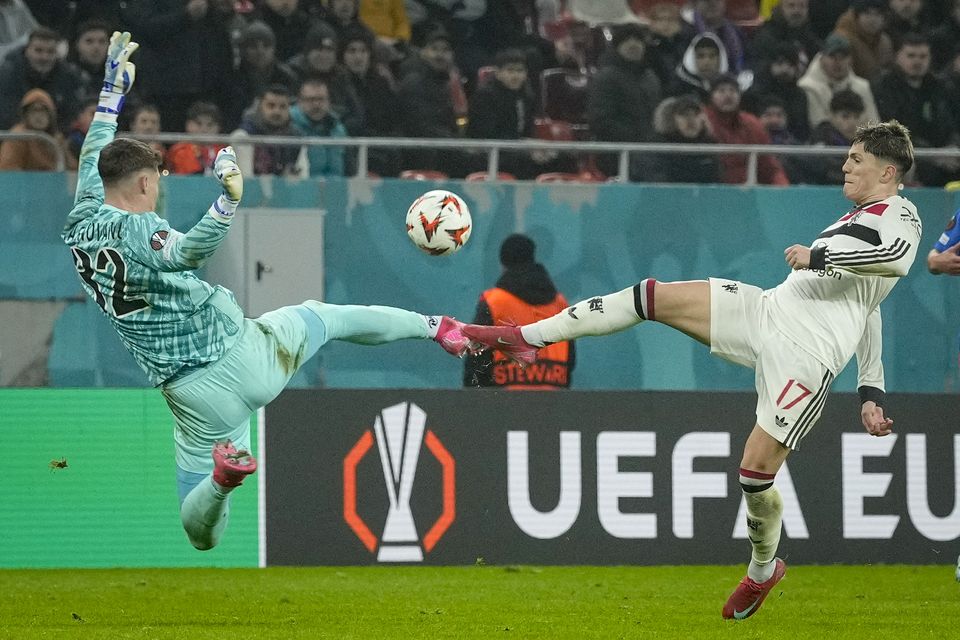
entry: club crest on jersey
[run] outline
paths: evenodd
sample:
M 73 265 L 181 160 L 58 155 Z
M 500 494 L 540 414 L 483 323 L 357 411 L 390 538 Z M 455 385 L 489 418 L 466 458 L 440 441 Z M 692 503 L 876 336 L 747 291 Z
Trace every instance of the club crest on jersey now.
M 168 236 L 168 232 L 165 230 L 158 230 L 152 234 L 150 241 L 151 248 L 156 251 L 160 251 L 165 246 Z

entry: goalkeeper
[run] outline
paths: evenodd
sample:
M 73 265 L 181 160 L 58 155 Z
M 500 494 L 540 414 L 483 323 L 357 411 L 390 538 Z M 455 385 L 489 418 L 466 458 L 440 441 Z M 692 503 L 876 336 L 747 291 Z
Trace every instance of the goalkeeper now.
M 225 238 L 242 197 L 243 181 L 231 146 L 219 151 L 213 169 L 224 190 L 193 228 L 182 234 L 156 215 L 160 158 L 148 145 L 128 138 L 114 139 L 118 115 L 135 78 L 135 65 L 128 60 L 138 46 L 127 32 L 112 34 L 98 108 L 81 151 L 76 199 L 62 234 L 71 251 L 84 288 L 117 329 L 121 339 L 154 385 L 159 386 L 176 422 L 174 434 L 181 519 L 190 542 L 201 551 L 215 547 L 225 529 L 229 511 L 229 495 L 257 466 L 249 451 L 249 415 L 276 397 L 299 367 L 330 339 L 371 345 L 412 338 L 432 338 L 450 353 L 461 357 L 469 344 L 460 332 L 461 323 L 444 316 L 427 316 L 391 307 L 330 305 L 311 300 L 246 320 L 231 291 L 199 279 L 192 271 L 204 264 Z

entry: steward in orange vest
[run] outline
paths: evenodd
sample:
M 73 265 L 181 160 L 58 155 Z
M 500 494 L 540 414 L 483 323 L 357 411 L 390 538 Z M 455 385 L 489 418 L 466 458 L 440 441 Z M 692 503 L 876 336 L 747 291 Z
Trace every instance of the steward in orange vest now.
M 474 324 L 489 325 L 515 324 L 524 325 L 555 315 L 568 306 L 566 299 L 556 289 L 545 268 L 534 260 L 535 244 L 526 235 L 514 234 L 506 239 L 500 248 L 500 260 L 504 270 L 495 287 L 484 291 L 478 303 Z M 551 390 L 569 388 L 575 361 L 574 343 L 570 341 L 549 345 L 539 350 L 536 362 L 523 368 L 499 352 L 489 350 L 479 355 L 465 357 L 464 387 L 497 387 L 526 390 Z

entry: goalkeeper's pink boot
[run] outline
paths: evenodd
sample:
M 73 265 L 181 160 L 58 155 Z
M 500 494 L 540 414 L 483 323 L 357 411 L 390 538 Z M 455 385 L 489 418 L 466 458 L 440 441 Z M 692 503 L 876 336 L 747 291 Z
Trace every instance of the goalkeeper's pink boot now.
M 465 325 L 451 317 L 442 316 L 437 333 L 434 339 L 443 349 L 452 355 L 461 358 L 469 352 L 471 344 L 469 339 L 463 335 L 462 329 Z
M 463 326 L 462 331 L 465 336 L 475 343 L 498 350 L 522 365 L 528 365 L 535 362 L 538 348 L 526 342 L 518 326 L 486 326 L 469 324 Z
M 214 446 L 212 452 L 215 465 L 213 473 L 213 481 L 223 487 L 235 487 L 241 485 L 245 478 L 256 471 L 257 463 L 254 457 L 246 450 L 237 450 L 230 440 L 216 442 Z
M 744 577 L 724 606 L 722 612 L 723 618 L 740 620 L 751 616 L 758 610 L 767 596 L 775 585 L 785 576 L 786 568 L 783 560 L 776 558 L 773 576 L 762 584 L 756 582 L 748 576 Z

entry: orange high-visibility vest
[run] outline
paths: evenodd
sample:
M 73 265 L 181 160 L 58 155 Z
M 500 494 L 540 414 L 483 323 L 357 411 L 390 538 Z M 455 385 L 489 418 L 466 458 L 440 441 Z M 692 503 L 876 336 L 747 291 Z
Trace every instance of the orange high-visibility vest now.
M 495 386 L 501 386 L 509 389 L 542 390 L 565 388 L 570 387 L 570 342 L 560 342 L 541 348 L 538 352 L 536 362 L 523 368 L 499 352 L 494 351 L 491 377 Z M 533 305 L 501 288 L 493 288 L 483 292 L 482 297 L 490 310 L 493 326 L 506 324 L 525 325 L 553 316 L 568 306 L 566 299 L 559 293 L 548 303 L 541 305 Z

